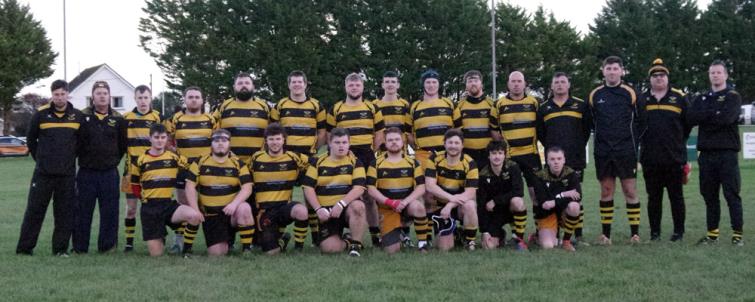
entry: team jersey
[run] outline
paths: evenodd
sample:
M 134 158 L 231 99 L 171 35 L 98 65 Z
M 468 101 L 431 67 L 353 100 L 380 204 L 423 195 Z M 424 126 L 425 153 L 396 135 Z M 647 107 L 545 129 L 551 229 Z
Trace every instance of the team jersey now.
M 590 137 L 590 134 L 592 122 L 591 113 L 585 101 L 575 97 L 569 97 L 560 107 L 556 102 L 551 99 L 542 104 L 538 109 L 537 136 L 539 140 L 543 145 L 546 150 L 553 146 L 558 146 L 564 149 L 566 160 L 566 165 L 582 171 L 586 166 L 586 160 L 585 147 Z
M 537 181 L 535 187 L 535 195 L 538 201 L 538 207 L 548 200 L 555 200 L 557 204 L 572 201 L 570 198 L 556 198 L 557 195 L 563 192 L 574 190 L 581 194 L 582 192 L 578 174 L 568 166 L 564 166 L 561 175 L 555 175 L 551 173 L 549 169 L 542 169 L 536 173 Z M 573 200 L 577 202 L 581 200 Z
M 247 101 L 240 101 L 233 98 L 225 101 L 216 110 L 213 115 L 218 124 L 218 128 L 227 129 L 231 134 L 231 151 L 243 161 L 248 162 L 252 154 L 260 150 L 264 144 L 264 131 L 268 125 L 270 107 L 265 101 L 258 98 L 254 98 Z
M 416 186 L 424 184 L 424 172 L 418 161 L 405 156 L 397 162 L 388 161 L 387 154 L 377 158 L 368 168 L 367 173 L 367 186 L 379 190 L 386 198 L 401 200 L 409 196 L 414 190 Z M 388 208 L 388 207 L 380 203 L 380 207 Z
M 502 135 L 509 145 L 509 152 L 512 157 L 531 154 L 538 154 L 536 128 L 538 100 L 531 96 L 526 96 L 521 100 L 513 100 L 508 98 L 508 96 L 503 96 L 497 102 L 495 107 L 498 115 L 498 125 Z
M 194 162 L 204 155 L 210 154 L 211 150 L 211 136 L 215 126 L 215 120 L 210 114 L 190 115 L 181 112 L 177 112 L 169 119 L 163 122 L 168 132 L 175 140 L 177 153 L 187 158 L 190 162 Z
M 302 174 L 305 172 L 308 165 L 308 157 L 302 154 L 289 151 L 274 157 L 265 151 L 259 151 L 253 155 L 249 167 L 253 182 L 253 189 L 254 199 L 259 208 L 264 209 L 274 206 L 287 203 L 291 201 L 294 187 Z
M 458 102 L 453 115 L 455 128 L 461 128 L 464 135 L 464 148 L 475 150 L 484 150 L 492 139 L 491 134 L 491 130 L 498 130 L 497 116 L 495 106 L 493 100 L 487 96 L 480 98 L 475 98 L 467 96 Z
M 594 133 L 594 155 L 599 157 L 618 156 L 636 156 L 639 134 L 639 125 L 637 119 L 637 93 L 634 88 L 626 84 L 622 83 L 614 87 L 602 85 L 594 89 L 589 95 L 588 104 L 592 112 Z
M 382 113 L 370 102 L 360 102 L 356 105 L 349 105 L 344 101 L 340 101 L 334 105 L 328 113 L 327 118 L 327 128 L 330 132 L 334 127 L 343 128 L 348 130 L 350 138 L 350 143 L 352 148 L 371 148 L 376 133 L 384 129 L 384 122 Z
M 270 117 L 272 121 L 280 123 L 285 130 L 287 135 L 285 149 L 288 150 L 309 155 L 317 153 L 316 147 L 318 136 L 318 130 L 326 129 L 326 112 L 321 104 L 317 99 L 309 98 L 303 102 L 297 102 L 287 97 L 280 100 L 271 110 Z
M 179 169 L 188 169 L 189 167 L 186 158 L 170 151 L 166 151 L 158 156 L 154 156 L 146 152 L 139 156 L 132 166 L 131 171 L 131 184 L 140 184 L 142 189 L 142 200 L 144 203 L 151 202 L 168 202 L 172 200 L 174 190 Z
M 160 123 L 161 121 L 159 112 L 155 110 L 150 110 L 145 115 L 138 112 L 136 107 L 132 111 L 125 114 L 124 119 L 127 129 L 127 153 L 131 162 L 135 162 L 137 158 L 146 152 L 150 148 L 151 144 L 149 138 L 149 131 L 151 126 L 156 123 Z
M 448 99 L 444 98 L 440 98 L 429 101 L 415 101 L 411 106 L 409 124 L 412 134 L 414 135 L 416 147 L 419 149 L 429 151 L 440 151 L 444 149 L 443 138 L 447 130 L 454 127 L 453 115 L 454 107 L 453 103 Z
M 372 102 L 377 109 L 382 113 L 384 121 L 385 128 L 394 127 L 401 129 L 405 133 L 409 131 L 409 122 L 410 118 L 409 111 L 410 105 L 404 98 L 399 98 L 392 101 L 384 101 L 380 99 L 376 99 Z
M 228 157 L 224 162 L 220 163 L 209 154 L 203 156 L 195 162 L 191 164 L 187 179 L 195 183 L 197 189 L 199 206 L 206 207 L 222 207 L 231 203 L 243 185 L 251 182 L 251 177 L 248 168 L 236 158 Z
M 338 160 L 331 159 L 328 153 L 319 156 L 310 158 L 308 167 L 305 175 L 302 180 L 302 186 L 311 188 L 315 190 L 319 204 L 324 207 L 334 206 L 339 201 L 355 186 L 365 187 L 365 171 L 363 165 L 356 157 L 351 154 Z
M 431 155 L 428 165 L 425 169 L 425 177 L 436 179 L 437 185 L 450 194 L 459 194 L 464 192 L 465 188 L 476 189 L 478 186 L 479 173 L 475 163 L 470 156 L 464 154 L 458 163 L 451 165 L 447 162 L 447 158 L 445 150 Z M 439 198 L 439 203 L 444 204 L 448 202 Z

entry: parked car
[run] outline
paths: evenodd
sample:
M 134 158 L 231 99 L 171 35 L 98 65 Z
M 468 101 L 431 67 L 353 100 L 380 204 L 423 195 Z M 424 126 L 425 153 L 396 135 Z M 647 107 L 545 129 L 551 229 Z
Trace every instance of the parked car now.
M 25 141 L 13 136 L 0 136 L 0 157 L 13 156 L 29 156 L 29 150 Z

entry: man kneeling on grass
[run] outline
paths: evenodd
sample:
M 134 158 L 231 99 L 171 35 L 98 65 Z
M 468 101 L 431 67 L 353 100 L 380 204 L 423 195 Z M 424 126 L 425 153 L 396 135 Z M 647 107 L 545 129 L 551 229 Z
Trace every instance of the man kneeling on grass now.
M 165 149 L 168 141 L 168 136 L 165 126 L 161 124 L 152 124 L 149 132 L 151 147 L 146 153 L 139 156 L 131 169 L 132 192 L 142 203 L 140 215 L 142 223 L 143 238 L 146 242 L 151 256 L 161 256 L 164 251 L 164 238 L 167 233 L 166 226 L 176 229 L 184 222 L 197 226 L 203 219 L 202 214 L 193 208 L 185 205 L 180 205 L 172 198 L 179 168 L 188 169 L 187 159 Z
M 365 204 L 359 199 L 365 191 L 365 171 L 362 164 L 349 150 L 350 145 L 348 131 L 342 128 L 336 128 L 331 131 L 328 143 L 329 152 L 318 157 L 312 157 L 305 176 L 302 181 L 303 192 L 307 201 L 315 211 L 320 222 L 320 241 L 319 248 L 324 253 L 339 253 L 348 248 L 350 256 L 361 256 L 360 252 L 363 247 L 361 241 L 364 235 L 366 227 Z M 350 228 L 351 236 L 342 236 L 345 227 Z
M 536 173 L 536 192 L 537 202 L 534 206 L 534 213 L 538 230 L 537 236 L 539 245 L 546 250 L 558 246 L 558 227 L 560 222 L 564 229 L 562 248 L 573 253 L 575 249 L 571 242 L 571 237 L 579 220 L 581 196 L 581 189 L 579 177 L 574 170 L 565 165 L 565 157 L 563 149 L 557 146 L 552 146 L 546 150 L 546 158 L 547 168 Z
M 463 135 L 461 131 L 454 129 L 449 129 L 444 136 L 444 144 L 445 150 L 432 155 L 429 160 L 425 171 L 427 191 L 431 194 L 426 194 L 427 198 L 434 199 L 441 209 L 434 209 L 433 215 L 434 231 L 438 238 L 437 245 L 440 250 L 447 251 L 454 247 L 454 235 L 457 220 L 461 220 L 463 224 L 464 244 L 467 250 L 474 250 L 478 223 L 476 200 L 476 192 L 478 185 L 478 170 L 474 161 L 471 157 L 462 153 L 463 145 Z
M 211 137 L 211 154 L 202 157 L 191 165 L 189 175 L 186 181 L 186 195 L 188 203 L 194 210 L 199 211 L 203 214 L 203 230 L 209 256 L 218 256 L 227 255 L 229 248 L 229 242 L 237 230 L 241 238 L 242 254 L 246 254 L 251 252 L 252 237 L 254 233 L 254 222 L 250 205 L 246 201 L 252 191 L 251 177 L 248 167 L 237 158 L 230 155 L 230 143 L 231 135 L 229 131 L 224 129 L 219 129 L 214 131 Z M 198 223 L 190 223 L 185 227 L 183 257 L 191 257 L 193 243 L 199 227 Z
M 424 203 L 419 199 L 425 192 L 423 170 L 418 161 L 403 154 L 404 144 L 402 131 L 396 127 L 392 127 L 385 130 L 385 146 L 387 152 L 373 161 L 368 169 L 367 176 L 368 192 L 371 197 L 376 200 L 379 206 L 381 237 L 381 243 L 385 251 L 390 254 L 398 252 L 401 246 L 401 240 L 403 232 L 401 223 L 403 217 L 413 219 L 418 242 L 418 247 L 421 252 L 426 252 L 428 247 L 427 236 L 429 229 Z

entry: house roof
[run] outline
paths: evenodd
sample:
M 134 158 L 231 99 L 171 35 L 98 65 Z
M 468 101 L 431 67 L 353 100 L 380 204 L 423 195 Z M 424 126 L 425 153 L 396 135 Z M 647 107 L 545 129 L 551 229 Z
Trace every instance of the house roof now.
M 87 68 L 77 75 L 74 79 L 69 82 L 69 91 L 72 92 L 76 89 L 96 72 L 102 68 L 106 68 L 113 72 L 116 76 L 126 84 L 133 89 L 135 87 L 122 77 L 118 73 L 105 63 L 91 67 Z
M 73 91 L 74 90 L 91 76 L 99 69 L 106 64 L 104 64 L 105 63 L 102 64 L 87 68 L 77 75 L 74 79 L 69 82 L 69 91 Z

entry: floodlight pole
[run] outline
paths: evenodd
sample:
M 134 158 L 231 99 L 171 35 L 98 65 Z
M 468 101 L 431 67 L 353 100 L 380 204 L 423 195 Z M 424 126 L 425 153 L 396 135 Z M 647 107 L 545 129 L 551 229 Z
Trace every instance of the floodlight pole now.
M 63 0 L 63 55 L 64 75 L 63 77 L 66 82 L 67 80 L 67 42 L 66 35 L 67 37 L 66 24 L 66 0 Z
M 491 97 L 495 100 L 497 99 L 496 78 L 496 39 L 495 16 L 496 16 L 495 11 L 496 9 L 495 0 L 491 0 L 491 49 L 492 59 L 491 63 L 492 71 L 491 75 L 492 79 L 492 92 Z

